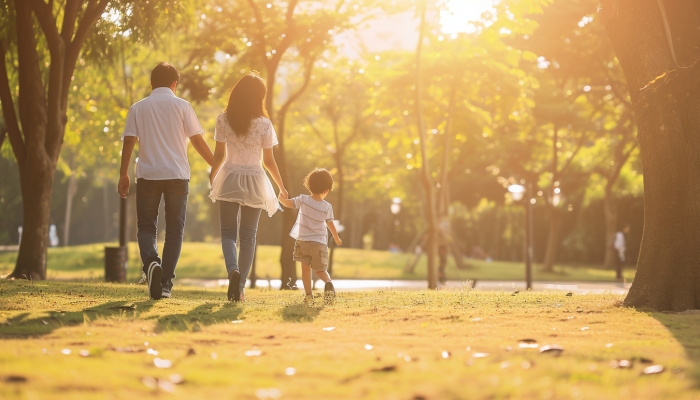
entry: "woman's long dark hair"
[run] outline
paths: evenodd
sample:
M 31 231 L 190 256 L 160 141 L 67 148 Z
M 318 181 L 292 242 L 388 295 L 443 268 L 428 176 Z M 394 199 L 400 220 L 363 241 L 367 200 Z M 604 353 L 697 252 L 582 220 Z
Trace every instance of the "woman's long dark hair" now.
M 262 78 L 255 74 L 251 73 L 242 77 L 235 85 L 231 91 L 225 112 L 229 125 L 236 134 L 242 136 L 247 133 L 253 119 L 263 116 L 269 118 L 268 114 L 265 108 L 266 86 Z

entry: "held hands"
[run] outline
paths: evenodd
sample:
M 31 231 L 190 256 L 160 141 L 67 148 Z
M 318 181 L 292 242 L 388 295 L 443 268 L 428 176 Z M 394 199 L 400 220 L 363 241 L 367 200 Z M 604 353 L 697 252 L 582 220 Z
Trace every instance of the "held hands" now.
M 130 180 L 128 174 L 124 175 L 121 175 L 119 180 L 118 187 L 118 192 L 121 197 L 125 199 L 126 199 L 129 192 L 130 182 Z
M 284 199 L 288 199 L 288 193 L 286 189 L 284 188 L 280 188 L 280 190 L 278 198 Z

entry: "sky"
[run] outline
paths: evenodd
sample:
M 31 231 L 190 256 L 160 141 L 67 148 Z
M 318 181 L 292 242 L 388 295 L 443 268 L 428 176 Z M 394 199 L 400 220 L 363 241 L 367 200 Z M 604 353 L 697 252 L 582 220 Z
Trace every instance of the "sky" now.
M 410 50 L 415 48 L 418 34 L 417 32 L 418 20 L 415 12 L 407 12 L 374 20 L 353 32 L 347 32 L 337 36 L 336 41 L 343 54 L 351 58 L 359 58 L 363 52 L 375 53 L 393 49 L 402 50 Z M 439 18 L 442 32 L 448 34 L 473 33 L 477 29 L 469 22 L 479 20 L 484 12 L 493 10 L 493 0 L 444 0 L 439 15 L 435 14 L 431 18 Z

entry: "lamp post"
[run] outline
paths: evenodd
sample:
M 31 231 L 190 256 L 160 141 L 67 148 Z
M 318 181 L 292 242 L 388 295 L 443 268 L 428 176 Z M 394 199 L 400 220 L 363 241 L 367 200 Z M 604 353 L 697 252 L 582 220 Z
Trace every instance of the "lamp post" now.
M 515 201 L 520 201 L 527 194 L 525 226 L 525 271 L 526 289 L 528 290 L 532 289 L 532 268 L 533 248 L 532 244 L 533 230 L 533 221 L 532 212 L 536 199 L 532 195 L 532 184 L 528 184 L 527 190 L 524 185 L 516 184 L 508 186 L 508 190 Z

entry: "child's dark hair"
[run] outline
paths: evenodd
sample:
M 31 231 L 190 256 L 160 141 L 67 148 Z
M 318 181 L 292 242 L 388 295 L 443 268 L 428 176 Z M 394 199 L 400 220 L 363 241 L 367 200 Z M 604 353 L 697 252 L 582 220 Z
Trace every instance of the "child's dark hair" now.
M 304 177 L 304 186 L 313 194 L 320 194 L 333 189 L 333 185 L 334 183 L 333 178 L 329 171 L 323 168 L 316 168 Z

